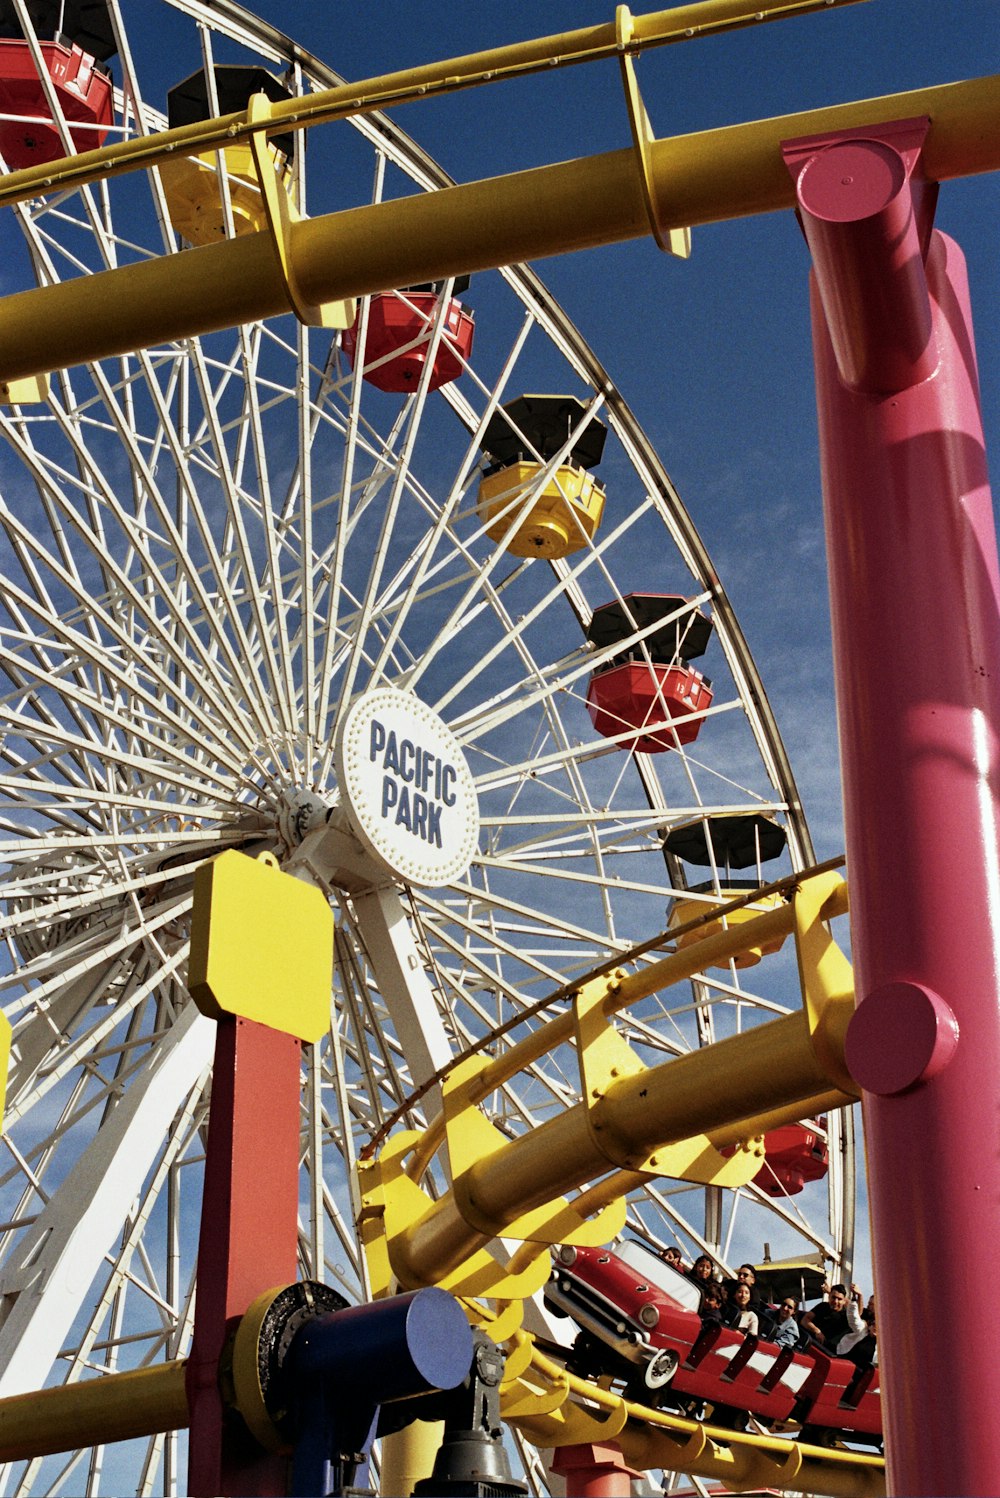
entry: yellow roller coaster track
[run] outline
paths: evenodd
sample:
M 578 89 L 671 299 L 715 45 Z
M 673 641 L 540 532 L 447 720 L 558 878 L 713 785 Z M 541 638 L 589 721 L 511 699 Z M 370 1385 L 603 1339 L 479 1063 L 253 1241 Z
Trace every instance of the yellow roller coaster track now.
M 731 1491 L 765 1488 L 830 1495 L 835 1498 L 881 1498 L 884 1493 L 884 1462 L 880 1457 L 846 1450 L 828 1450 L 776 1436 L 735 1432 L 630 1402 L 616 1394 L 573 1375 L 532 1346 L 530 1333 L 517 1333 L 511 1362 L 522 1342 L 531 1345 L 530 1359 L 523 1372 L 501 1389 L 504 1416 L 537 1445 L 545 1447 L 581 1442 L 614 1442 L 635 1470 L 660 1469 L 685 1472 L 718 1481 Z
M 359 1223 L 375 1295 L 435 1283 L 461 1297 L 471 1318 L 509 1348 L 502 1404 L 504 1418 L 541 1447 L 612 1440 L 635 1467 L 681 1470 L 720 1480 L 732 1489 L 773 1485 L 789 1491 L 874 1495 L 884 1490 L 883 1463 L 877 1456 L 807 1446 L 781 1436 L 732 1432 L 632 1403 L 614 1391 L 573 1375 L 540 1350 L 521 1325 L 524 1301 L 539 1290 L 549 1273 L 549 1248 L 556 1243 L 597 1244 L 611 1241 L 623 1227 L 626 1195 L 649 1177 L 664 1176 L 733 1187 L 746 1183 L 759 1167 L 765 1130 L 854 1100 L 856 1092 L 843 1064 L 843 1033 L 853 1008 L 852 970 L 826 925 L 848 909 L 847 885 L 827 868 L 788 882 L 789 903 L 626 974 L 627 957 L 581 981 L 570 997 L 571 1006 L 496 1058 L 468 1054 L 441 1075 L 442 1109 L 426 1130 L 392 1132 L 377 1156 L 359 1163 L 362 1203 Z M 803 1001 L 802 1010 L 648 1070 L 613 1026 L 614 1014 L 713 962 L 789 932 L 795 937 Z M 478 1110 L 482 1100 L 542 1055 L 575 1040 L 583 1101 L 514 1141 L 505 1137 Z M 452 1189 L 433 1201 L 417 1184 L 441 1150 Z M 489 1247 L 500 1236 L 521 1246 L 502 1264 Z
M 366 294 L 650 235 L 664 248 L 685 255 L 691 226 L 793 207 L 794 189 L 778 148 L 784 139 L 924 115 L 931 121 L 922 156 L 929 179 L 940 181 L 1000 167 L 997 78 L 985 78 L 859 101 L 667 139 L 655 139 L 636 84 L 632 56 L 642 48 L 827 5 L 829 0 L 754 6 L 746 0 L 707 0 L 675 10 L 634 17 L 622 5 L 614 24 L 395 74 L 274 106 L 257 94 L 247 110 L 8 174 L 0 187 L 0 204 L 13 203 L 154 165 L 171 157 L 242 142 L 252 144 L 268 229 L 5 297 L 0 334 L 0 398 L 18 403 L 43 399 L 49 371 L 294 310 L 303 321 L 339 327 L 351 321 L 350 300 Z M 299 219 L 275 187 L 274 168 L 263 149 L 266 136 L 535 70 L 618 55 L 632 127 L 632 145 L 626 149 L 310 219 Z

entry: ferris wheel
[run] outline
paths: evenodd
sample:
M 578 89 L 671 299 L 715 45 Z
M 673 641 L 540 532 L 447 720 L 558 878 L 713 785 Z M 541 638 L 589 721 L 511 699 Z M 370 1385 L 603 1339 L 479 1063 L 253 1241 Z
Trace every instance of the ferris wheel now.
M 194 873 L 227 849 L 295 864 L 309 831 L 344 806 L 341 743 L 349 711 L 376 692 L 417 703 L 457 748 L 475 788 L 476 823 L 463 867 L 445 878 L 423 863 L 447 789 L 427 758 L 398 766 L 413 795 L 395 819 L 414 855 L 379 882 L 342 867 L 322 875 L 337 918 L 331 1031 L 308 1055 L 302 1083 L 302 1272 L 364 1299 L 365 1273 L 352 1218 L 352 1167 L 394 1116 L 420 1125 L 426 1084 L 474 1046 L 518 1039 L 517 1018 L 610 958 L 642 964 L 630 949 L 740 891 L 810 865 L 813 854 L 790 768 L 749 650 L 688 513 L 615 384 L 530 268 L 515 269 L 367 298 L 335 330 L 303 327 L 290 315 L 53 374 L 47 400 L 0 410 L 0 737 L 5 793 L 2 840 L 2 999 L 14 1031 L 0 1157 L 0 1395 L 185 1355 L 192 1329 L 198 1215 L 214 1034 L 185 989 Z M 162 26 L 136 28 L 129 8 L 9 3 L 0 6 L 0 147 L 9 168 L 230 108 L 254 91 L 298 94 L 335 85 L 338 75 L 229 0 L 162 0 Z M 18 205 L 5 224 L 21 286 L 46 285 L 262 227 L 262 206 L 243 147 Z M 630 1203 L 633 1229 L 691 1255 L 849 1262 L 854 1219 L 851 1121 L 831 1116 L 814 1129 L 812 1185 L 773 1164 L 739 1192 L 659 1180 Z M 649 1060 L 707 1045 L 799 1004 L 793 956 L 708 970 L 621 1017 L 629 1041 Z M 168 1434 L 113 1457 L 99 1450 L 16 1465 L 4 1492 L 182 1491 L 183 1444 Z M 337 159 L 361 203 L 447 187 L 449 178 L 385 116 L 357 117 Z M 515 1135 L 577 1101 L 578 1078 L 559 1051 L 490 1101 L 493 1124 Z M 272 141 L 290 200 L 301 213 L 325 211 L 321 147 L 302 136 Z

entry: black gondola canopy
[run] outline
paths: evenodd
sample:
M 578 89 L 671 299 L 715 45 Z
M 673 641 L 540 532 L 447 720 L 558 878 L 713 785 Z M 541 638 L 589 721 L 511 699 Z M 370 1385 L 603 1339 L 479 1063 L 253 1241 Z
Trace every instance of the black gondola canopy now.
M 481 446 L 499 467 L 520 461 L 550 460 L 563 449 L 570 434 L 585 417 L 586 407 L 577 398 L 566 395 L 525 394 L 507 403 L 494 413 L 486 427 Z M 607 433 L 606 426 L 595 417 L 591 417 L 574 442 L 567 459 L 580 468 L 589 469 L 600 463 Z
M 746 868 L 778 857 L 785 848 L 787 840 L 785 829 L 770 818 L 758 813 L 742 813 L 701 818 L 675 827 L 664 839 L 664 849 L 689 863 L 710 867 L 714 864 L 727 868 Z
M 213 68 L 220 116 L 243 111 L 252 95 L 263 92 L 273 103 L 293 98 L 292 92 L 263 67 L 216 64 Z M 169 128 L 175 128 L 194 123 L 211 117 L 205 70 L 199 70 L 170 89 L 167 96 Z M 269 142 L 291 160 L 294 154 L 295 132 L 269 135 Z
M 399 289 L 404 296 L 410 293 L 434 293 L 440 295 L 448 283 L 445 279 L 432 282 L 422 283 Z M 461 275 L 453 278 L 452 294 L 456 297 L 462 295 L 469 288 L 472 278 L 468 275 Z
M 59 34 L 99 61 L 104 62 L 118 51 L 105 0 L 25 0 L 27 12 L 39 40 L 51 40 Z M 23 39 L 24 34 L 12 0 L 0 0 L 0 39 Z
M 696 609 L 686 608 L 688 600 L 682 596 L 647 593 L 629 593 L 621 600 L 616 600 L 595 609 L 586 630 L 586 639 L 600 648 L 611 646 L 662 619 L 678 616 L 646 636 L 643 643 L 653 661 L 668 663 L 676 659 L 688 661 L 704 654 L 711 636 L 713 624 L 710 618 Z

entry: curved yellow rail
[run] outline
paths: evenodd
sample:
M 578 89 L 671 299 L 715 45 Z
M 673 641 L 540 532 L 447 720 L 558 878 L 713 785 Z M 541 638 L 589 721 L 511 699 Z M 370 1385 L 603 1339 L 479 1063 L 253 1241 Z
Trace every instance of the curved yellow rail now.
M 733 1185 L 749 1179 L 759 1167 L 761 1133 L 781 1121 L 850 1101 L 855 1091 L 843 1064 L 843 1036 L 853 1005 L 851 968 L 826 929 L 829 918 L 847 911 L 847 885 L 831 870 L 804 876 L 789 905 L 714 935 L 632 974 L 604 968 L 580 983 L 571 1008 L 500 1058 L 464 1057 L 442 1081 L 443 1112 L 428 1131 L 390 1134 L 377 1158 L 359 1164 L 362 1192 L 360 1226 L 375 1292 L 438 1283 L 461 1297 L 470 1318 L 509 1348 L 501 1405 L 504 1418 L 541 1447 L 613 1441 L 634 1467 L 680 1470 L 722 1481 L 731 1491 L 763 1486 L 853 1498 L 881 1498 L 884 1464 L 874 1456 L 815 1448 L 773 1435 L 732 1432 L 650 1408 L 570 1373 L 538 1348 L 522 1326 L 523 1301 L 539 1291 L 549 1274 L 549 1247 L 556 1242 L 607 1243 L 624 1223 L 626 1195 L 649 1177 L 665 1176 Z M 632 1002 L 689 976 L 706 962 L 791 932 L 796 939 L 803 1009 L 697 1053 L 647 1069 L 611 1025 L 611 1016 Z M 23 1457 L 62 1450 L 85 1439 L 108 1441 L 186 1425 L 183 1362 L 0 1401 L 0 1456 Z M 575 1040 L 584 1101 L 518 1141 L 504 1139 L 478 1109 L 483 1098 L 551 1047 Z M 437 1202 L 424 1193 L 418 1182 L 440 1147 L 454 1188 Z M 502 1265 L 488 1247 L 499 1234 L 522 1243 Z M 559 1193 L 582 1186 L 571 1200 Z
M 732 1491 L 775 1487 L 787 1491 L 828 1494 L 833 1498 L 884 1498 L 884 1463 L 881 1457 L 856 1452 L 823 1449 L 776 1436 L 731 1431 L 638 1404 L 567 1372 L 533 1346 L 526 1369 L 502 1388 L 502 1411 L 505 1419 L 541 1448 L 581 1442 L 613 1441 L 637 1470 L 656 1468 L 685 1472 L 719 1481 Z M 515 1365 L 531 1335 L 522 1331 L 513 1341 L 510 1359 Z
M 497 1058 L 471 1055 L 457 1062 L 442 1080 L 443 1112 L 426 1130 L 391 1133 L 377 1156 L 358 1164 L 363 1198 L 359 1222 L 375 1295 L 434 1283 L 461 1297 L 471 1319 L 509 1347 L 502 1406 L 504 1418 L 540 1447 L 613 1441 L 636 1468 L 662 1467 L 717 1479 L 733 1490 L 758 1487 L 876 1498 L 884 1492 L 884 1464 L 876 1456 L 812 1447 L 780 1437 L 719 1429 L 630 1402 L 615 1392 L 573 1375 L 544 1354 L 521 1327 L 523 1301 L 538 1292 L 548 1276 L 553 1243 L 608 1243 L 624 1225 L 626 1195 L 647 1179 L 663 1176 L 728 1186 L 744 1185 L 759 1169 L 764 1131 L 854 1100 L 856 1090 L 843 1062 L 843 1037 L 854 1006 L 851 967 L 828 931 L 828 920 L 847 911 L 847 886 L 839 875 L 827 869 L 802 878 L 788 905 L 719 932 L 634 972 L 602 969 L 581 982 L 567 1009 Z M 803 998 L 802 1010 L 654 1068 L 646 1068 L 611 1024 L 615 1013 L 716 961 L 789 933 L 794 933 Z M 513 1141 L 500 1134 L 478 1109 L 482 1100 L 548 1051 L 574 1041 L 580 1070 L 580 1103 Z M 440 1150 L 453 1188 L 435 1201 L 418 1183 Z M 489 1246 L 500 1235 L 521 1244 L 504 1264 Z
M 804 879 L 787 904 L 630 973 L 604 969 L 579 985 L 570 1008 L 497 1059 L 473 1055 L 459 1062 L 442 1082 L 443 1114 L 423 1132 L 397 1131 L 386 1140 L 378 1156 L 358 1163 L 362 1204 L 359 1223 L 376 1294 L 387 1292 L 393 1280 L 409 1288 L 437 1283 L 457 1294 L 515 1299 L 535 1293 L 545 1277 L 545 1249 L 556 1242 L 604 1243 L 617 1234 L 624 1219 L 623 1196 L 646 1178 L 668 1177 L 734 1188 L 749 1181 L 760 1167 L 766 1130 L 853 1101 L 859 1094 L 843 1062 L 843 1039 L 854 1008 L 852 969 L 827 929 L 827 921 L 847 910 L 847 886 L 830 871 Z M 704 966 L 794 932 L 803 997 L 803 1009 L 649 1069 L 615 1029 L 612 1017 L 626 1006 L 693 975 Z M 516 1139 L 507 1139 L 480 1113 L 479 1102 L 548 1050 L 574 1041 L 580 1073 L 580 1102 Z M 439 1149 L 444 1149 L 451 1190 L 434 1201 L 417 1184 Z M 514 1279 L 486 1250 L 500 1235 L 526 1245 Z M 565 1192 L 592 1188 L 571 1202 Z

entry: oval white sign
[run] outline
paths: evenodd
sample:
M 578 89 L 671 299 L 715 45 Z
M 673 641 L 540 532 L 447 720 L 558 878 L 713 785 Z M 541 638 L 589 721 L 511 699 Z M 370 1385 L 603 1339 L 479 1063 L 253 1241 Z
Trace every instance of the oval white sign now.
M 476 849 L 479 830 L 478 802 L 472 777 L 458 743 L 441 719 L 417 698 L 391 688 L 378 688 L 355 699 L 341 723 L 336 746 L 336 763 L 343 804 L 353 829 L 366 849 L 395 875 L 411 883 L 429 887 L 444 885 L 465 875 Z

